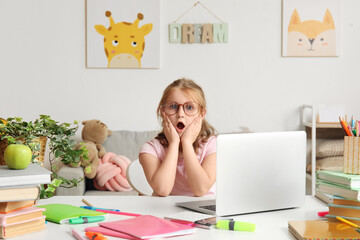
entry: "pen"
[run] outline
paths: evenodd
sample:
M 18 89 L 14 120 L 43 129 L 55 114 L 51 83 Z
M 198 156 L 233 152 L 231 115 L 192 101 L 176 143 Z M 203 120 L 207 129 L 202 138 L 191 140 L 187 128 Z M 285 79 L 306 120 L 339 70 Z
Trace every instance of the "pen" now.
M 78 240 L 85 240 L 84 236 L 83 238 L 80 232 L 75 229 L 72 229 L 72 233 L 74 237 Z
M 193 227 L 194 225 L 194 223 L 190 221 L 175 219 L 171 219 L 168 221 L 170 221 L 181 224 Z
M 86 217 L 82 217 L 69 219 L 69 223 L 72 224 L 78 224 L 89 223 L 102 221 L 106 218 L 103 216 L 90 216 Z
M 94 240 L 109 240 L 101 234 L 102 233 L 92 232 L 86 232 L 85 234 L 89 239 Z
M 340 221 L 349 225 L 358 229 L 360 229 L 360 226 L 357 225 L 341 217 L 337 216 L 336 219 L 340 220 Z
M 96 211 L 96 209 L 106 210 L 120 212 L 120 210 L 116 209 L 112 209 L 100 208 L 88 206 L 79 206 L 82 208 L 91 210 Z
M 95 211 L 107 213 L 120 215 L 133 216 L 138 217 L 136 216 L 141 216 L 141 214 L 130 213 L 124 212 L 111 211 L 109 210 L 96 209 Z

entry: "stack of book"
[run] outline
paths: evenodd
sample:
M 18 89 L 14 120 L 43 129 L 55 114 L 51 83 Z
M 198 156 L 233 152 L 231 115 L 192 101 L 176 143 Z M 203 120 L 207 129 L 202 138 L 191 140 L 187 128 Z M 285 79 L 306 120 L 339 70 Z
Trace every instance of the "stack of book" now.
M 336 218 L 338 216 L 357 224 L 360 224 L 360 175 L 348 174 L 342 172 L 336 171 L 317 171 L 317 179 L 318 177 L 317 185 L 318 187 L 316 196 L 317 194 L 318 198 L 321 194 L 328 197 L 329 209 L 329 214 L 325 216 L 331 221 L 337 221 Z
M 0 238 L 7 238 L 25 234 L 41 230 L 45 228 L 45 217 L 43 214 L 44 208 L 33 207 L 40 195 L 40 184 L 47 184 L 51 182 L 51 171 L 48 170 L 36 164 L 30 164 L 26 169 L 18 170 L 9 169 L 6 165 L 0 166 Z
M 343 198 L 353 200 L 360 201 L 360 175 L 348 174 L 338 171 L 317 171 L 317 184 L 316 195 L 319 196 L 322 194 L 326 194 L 329 196 L 334 195 L 332 196 L 337 196 Z M 330 199 L 331 201 L 331 196 Z

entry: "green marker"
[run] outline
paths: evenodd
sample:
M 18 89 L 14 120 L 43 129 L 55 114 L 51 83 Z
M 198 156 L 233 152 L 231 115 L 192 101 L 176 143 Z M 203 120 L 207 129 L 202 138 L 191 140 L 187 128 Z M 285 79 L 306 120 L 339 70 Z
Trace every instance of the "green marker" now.
M 239 231 L 245 231 L 254 232 L 255 230 L 256 224 L 244 222 L 237 221 L 231 220 L 218 220 L 216 223 L 216 227 L 222 229 L 232 230 Z
M 106 218 L 103 216 L 90 216 L 86 217 L 82 217 L 69 219 L 69 223 L 72 224 L 78 224 L 89 223 L 102 221 Z

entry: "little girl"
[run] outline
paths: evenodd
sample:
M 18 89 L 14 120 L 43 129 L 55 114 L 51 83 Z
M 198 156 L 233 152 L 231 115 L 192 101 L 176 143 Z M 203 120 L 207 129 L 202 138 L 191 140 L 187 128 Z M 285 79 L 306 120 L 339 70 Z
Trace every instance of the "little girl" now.
M 215 129 L 205 120 L 206 108 L 206 102 L 204 94 L 200 86 L 191 80 L 183 79 L 179 79 L 170 84 L 164 91 L 157 110 L 157 115 L 162 121 L 163 131 L 151 141 L 144 144 L 140 151 L 139 159 L 145 173 L 147 180 L 154 191 L 153 195 L 159 196 L 178 195 L 201 196 L 208 194 L 215 194 L 216 166 L 216 144 Z

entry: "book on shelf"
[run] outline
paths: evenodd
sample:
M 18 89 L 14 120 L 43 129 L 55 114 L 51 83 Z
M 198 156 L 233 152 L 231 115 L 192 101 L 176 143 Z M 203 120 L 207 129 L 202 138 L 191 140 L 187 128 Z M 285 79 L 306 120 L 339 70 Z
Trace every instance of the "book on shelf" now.
M 360 233 L 351 227 L 342 228 L 339 225 L 344 223 L 338 222 L 319 220 L 310 220 L 308 221 L 288 221 L 288 227 L 289 231 L 299 240 L 322 239 L 333 240 L 344 239 L 351 240 L 360 239 Z
M 360 175 L 351 174 L 347 174 L 340 171 L 331 171 L 319 170 L 321 171 L 317 171 L 317 178 L 323 180 L 333 183 L 338 184 L 349 187 L 351 189 L 356 189 L 360 188 Z
M 4 202 L 0 202 L 0 214 L 5 214 L 11 212 L 12 212 L 28 207 L 32 206 L 35 204 L 36 200 L 26 200 L 22 201 L 14 201 Z
M 350 217 L 359 218 L 360 218 L 360 206 L 353 206 L 341 205 L 329 204 L 329 215 Z
M 11 169 L 4 165 L 0 165 L 0 187 L 9 187 L 21 185 L 33 185 L 46 184 L 51 183 L 51 174 L 52 172 L 47 169 L 36 164 L 29 164 L 27 168 L 18 170 Z
M 141 239 L 156 238 L 161 238 L 175 236 L 185 235 L 194 233 L 196 230 L 194 227 L 188 226 L 150 215 L 143 215 L 138 217 L 122 220 L 109 222 L 99 223 L 100 226 L 109 229 L 130 235 Z
M 321 192 L 329 194 L 335 195 L 348 199 L 360 201 L 360 189 L 350 189 L 349 187 L 341 186 L 337 184 L 333 184 L 325 181 L 317 181 L 318 190 Z
M 40 186 L 38 185 L 22 185 L 24 186 L 20 186 L 4 187 L 0 188 L 0 202 L 20 201 L 27 200 L 35 200 L 39 198 L 40 194 Z
M 8 238 L 12 237 L 26 234 L 38 231 L 45 229 L 45 216 L 41 216 L 36 218 L 16 223 L 4 225 L 0 225 L 0 238 Z

